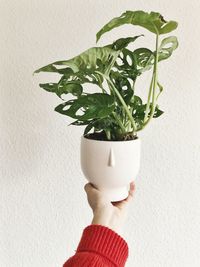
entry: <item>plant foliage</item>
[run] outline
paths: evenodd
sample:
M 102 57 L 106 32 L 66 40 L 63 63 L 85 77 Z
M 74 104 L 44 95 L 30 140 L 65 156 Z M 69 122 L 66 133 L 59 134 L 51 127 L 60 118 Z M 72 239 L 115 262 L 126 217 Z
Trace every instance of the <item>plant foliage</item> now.
M 104 26 L 96 35 L 98 41 L 105 33 L 125 24 L 130 24 L 142 27 L 151 32 L 155 35 L 155 50 L 145 47 L 130 50 L 129 45 L 145 35 L 136 36 L 119 39 L 110 44 L 100 47 L 92 47 L 79 55 L 69 60 L 57 61 L 38 69 L 33 73 L 48 72 L 58 73 L 61 76 L 58 82 L 39 84 L 40 87 L 49 92 L 54 93 L 64 101 L 63 95 L 71 94 L 72 99 L 62 103 L 55 108 L 55 111 L 75 119 L 70 125 L 85 126 L 84 134 L 93 133 L 103 133 L 107 140 L 124 140 L 135 137 L 138 131 L 142 130 L 150 122 L 152 118 L 156 118 L 162 115 L 163 111 L 159 109 L 157 101 L 159 96 L 163 90 L 162 86 L 158 81 L 158 63 L 169 58 L 178 46 L 178 42 L 176 36 L 169 36 L 160 41 L 159 40 L 160 35 L 166 34 L 171 32 L 177 28 L 177 22 L 173 21 L 166 21 L 160 13 L 153 12 L 149 13 L 142 11 L 127 11 L 119 17 L 113 19 Z M 148 90 L 148 98 L 146 103 L 136 94 L 135 85 L 136 81 L 141 74 L 152 69 L 152 76 Z M 88 83 L 96 84 L 102 92 L 96 93 L 87 93 L 85 89 Z

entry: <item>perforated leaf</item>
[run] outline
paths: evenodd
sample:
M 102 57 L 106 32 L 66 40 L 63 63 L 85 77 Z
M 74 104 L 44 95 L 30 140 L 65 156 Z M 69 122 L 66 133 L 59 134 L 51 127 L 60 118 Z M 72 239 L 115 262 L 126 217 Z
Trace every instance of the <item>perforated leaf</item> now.
M 108 32 L 117 27 L 121 26 L 125 24 L 130 24 L 140 26 L 148 30 L 153 33 L 158 34 L 165 34 L 170 32 L 176 29 L 178 25 L 177 22 L 173 21 L 166 21 L 160 13 L 156 12 L 152 12 L 148 13 L 140 10 L 138 11 L 127 11 L 120 16 L 115 18 L 110 21 L 105 25 L 103 27 L 97 34 L 96 36 L 98 41 L 104 33 Z

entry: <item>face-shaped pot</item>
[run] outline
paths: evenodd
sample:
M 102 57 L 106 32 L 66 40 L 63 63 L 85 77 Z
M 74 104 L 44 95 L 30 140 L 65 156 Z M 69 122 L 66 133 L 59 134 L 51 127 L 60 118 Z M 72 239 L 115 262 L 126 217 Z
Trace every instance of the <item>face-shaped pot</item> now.
M 87 180 L 100 190 L 104 191 L 107 195 L 111 201 L 118 201 L 124 199 L 128 196 L 128 192 L 127 187 L 131 181 L 133 181 L 138 173 L 140 164 L 140 139 L 133 140 L 127 141 L 102 141 L 89 139 L 82 136 L 81 143 L 81 167 L 84 174 Z

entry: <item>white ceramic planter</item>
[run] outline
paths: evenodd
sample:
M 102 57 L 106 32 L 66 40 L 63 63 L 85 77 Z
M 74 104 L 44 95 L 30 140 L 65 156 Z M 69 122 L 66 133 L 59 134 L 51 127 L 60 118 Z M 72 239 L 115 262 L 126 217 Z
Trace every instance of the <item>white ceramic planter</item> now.
M 81 142 L 81 167 L 84 174 L 87 180 L 91 183 L 97 188 L 105 192 L 108 196 L 111 201 L 119 201 L 125 199 L 128 195 L 128 189 L 129 183 L 135 179 L 138 173 L 140 164 L 140 148 L 141 144 L 140 139 L 133 140 L 127 141 L 106 141 L 94 140 L 86 138 L 82 135 Z

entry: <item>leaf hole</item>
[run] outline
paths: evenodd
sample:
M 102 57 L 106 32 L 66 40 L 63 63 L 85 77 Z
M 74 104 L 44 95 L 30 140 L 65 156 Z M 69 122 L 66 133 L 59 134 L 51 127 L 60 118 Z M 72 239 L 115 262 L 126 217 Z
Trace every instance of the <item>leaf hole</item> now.
M 62 66 L 64 65 L 58 65 L 54 64 L 53 66 L 58 70 L 64 70 L 66 69 Z
M 86 75 L 85 78 L 89 80 L 91 83 L 93 80 L 93 78 L 88 75 Z
M 131 67 L 132 63 L 132 58 L 129 56 L 131 55 L 127 55 L 126 60 L 127 62 Z
M 76 112 L 75 114 L 76 116 L 80 116 L 84 115 L 84 111 L 83 108 L 79 108 Z
M 118 66 L 122 66 L 123 64 L 123 63 L 122 59 L 118 58 L 117 57 L 116 64 L 117 62 Z
M 173 43 L 171 42 L 166 44 L 161 48 L 164 49 L 168 49 L 172 47 Z
M 120 51 L 119 57 L 122 58 L 124 57 L 124 54 L 121 52 Z
M 65 111 L 69 110 L 70 106 L 67 105 L 63 107 L 63 111 Z
M 126 86 L 125 84 L 122 88 L 123 90 L 127 90 L 128 88 L 127 84 Z

